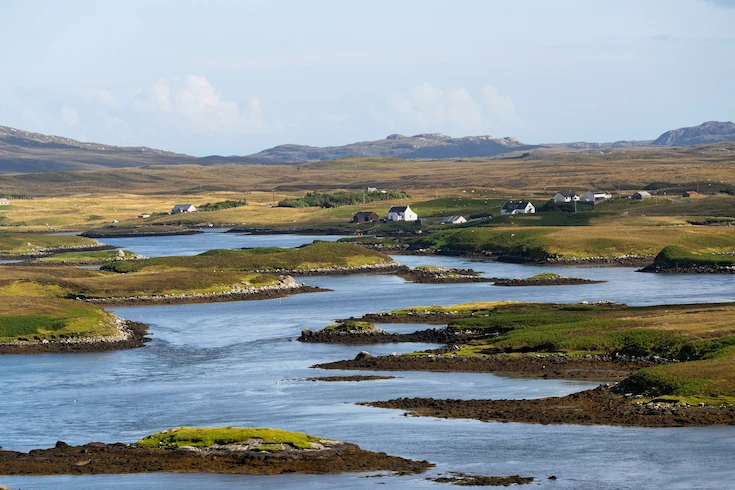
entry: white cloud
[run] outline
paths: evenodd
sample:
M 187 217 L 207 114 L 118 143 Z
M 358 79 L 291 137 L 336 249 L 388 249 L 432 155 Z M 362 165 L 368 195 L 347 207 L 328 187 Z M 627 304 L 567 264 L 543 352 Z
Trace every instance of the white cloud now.
M 466 88 L 456 88 L 444 91 L 426 82 L 409 89 L 406 94 L 389 94 L 382 103 L 375 104 L 369 111 L 374 120 L 389 129 L 407 133 L 420 132 L 434 132 L 438 131 L 451 133 L 486 132 L 497 130 L 520 123 L 515 106 L 510 96 L 499 94 L 495 88 L 489 85 L 484 86 L 477 97 Z
M 190 129 L 203 132 L 216 131 L 242 134 L 276 131 L 281 127 L 276 121 L 268 120 L 264 117 L 260 101 L 257 97 L 251 96 L 246 103 L 240 104 L 225 98 L 205 77 L 197 75 L 188 75 L 184 77 L 163 78 L 135 94 L 132 106 L 135 110 L 154 114 L 176 122 L 183 123 Z
M 75 126 L 79 125 L 79 115 L 77 111 L 67 106 L 62 106 L 61 111 L 61 118 L 63 123 L 69 126 Z

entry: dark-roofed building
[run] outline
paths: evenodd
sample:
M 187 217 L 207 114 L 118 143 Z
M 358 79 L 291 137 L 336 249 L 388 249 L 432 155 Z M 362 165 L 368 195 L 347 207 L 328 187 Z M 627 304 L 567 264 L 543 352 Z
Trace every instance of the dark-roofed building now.
M 197 208 L 192 204 L 176 204 L 173 208 L 171 213 L 173 214 L 180 213 L 185 213 L 196 212 Z
M 409 205 L 405 206 L 392 206 L 389 210 L 388 214 L 386 218 L 387 221 L 417 221 L 418 217 L 416 213 L 411 210 Z
M 683 197 L 687 198 L 695 196 L 699 194 L 695 191 L 687 191 L 683 193 L 682 196 Z
M 351 222 L 358 223 L 371 222 L 375 222 L 379 220 L 379 216 L 375 212 L 369 211 L 365 211 L 363 212 L 359 212 L 355 214 Z
M 642 200 L 643 199 L 648 199 L 652 197 L 650 193 L 646 191 L 638 191 L 631 196 L 632 199 Z
M 535 207 L 528 201 L 515 201 L 511 200 L 505 202 L 501 209 L 501 215 L 527 214 L 531 214 L 535 213 Z

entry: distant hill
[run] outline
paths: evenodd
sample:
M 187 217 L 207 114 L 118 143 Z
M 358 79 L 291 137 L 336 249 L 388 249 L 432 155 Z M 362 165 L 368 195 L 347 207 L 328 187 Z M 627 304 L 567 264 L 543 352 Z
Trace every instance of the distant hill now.
M 393 134 L 381 140 L 353 143 L 342 146 L 320 147 L 290 144 L 280 145 L 251 155 L 241 156 L 217 156 L 197 157 L 145 147 L 122 147 L 77 141 L 69 138 L 46 135 L 0 126 L 0 173 L 22 173 L 55 172 L 164 165 L 196 164 L 201 165 L 237 164 L 292 165 L 314 161 L 338 160 L 348 158 L 452 159 L 473 158 L 489 158 L 510 153 L 542 148 L 562 148 L 573 150 L 662 146 L 680 146 L 735 141 L 735 125 L 731 122 L 717 122 L 711 121 L 699 126 L 668 131 L 654 141 L 621 141 L 609 143 L 579 142 L 530 145 L 511 137 L 471 136 L 454 138 L 440 133 L 427 133 L 410 136 Z
M 34 133 L 0 125 L 0 173 L 25 173 L 94 170 L 113 168 L 138 167 L 152 165 L 178 165 L 187 164 L 214 165 L 224 163 L 247 163 L 266 164 L 287 163 L 273 160 L 244 157 L 227 157 L 213 156 L 203 158 L 145 147 L 121 147 L 96 143 L 82 142 L 69 138 Z
M 706 144 L 735 141 L 735 125 L 731 122 L 724 122 L 710 121 L 697 126 L 677 129 L 668 131 L 659 136 L 652 144 L 659 146 L 685 146 L 701 144 Z
M 252 155 L 249 158 L 264 158 L 299 163 L 318 160 L 333 160 L 356 157 L 367 157 L 417 159 L 435 159 L 489 157 L 510 152 L 538 148 L 540 145 L 527 145 L 511 137 L 500 138 L 489 136 L 474 136 L 455 138 L 440 133 L 426 133 L 413 136 L 393 134 L 382 140 L 361 142 L 341 146 L 327 147 L 316 147 L 290 144 L 277 146 Z

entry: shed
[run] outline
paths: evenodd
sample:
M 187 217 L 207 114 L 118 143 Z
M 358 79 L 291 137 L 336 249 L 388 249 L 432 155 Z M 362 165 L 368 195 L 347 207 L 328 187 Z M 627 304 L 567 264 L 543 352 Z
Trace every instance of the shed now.
M 0 206 L 4 206 L 9 205 L 9 200 L 5 198 L 0 198 Z
M 689 197 L 693 197 L 698 195 L 698 192 L 694 191 L 687 191 L 682 194 L 682 197 L 689 198 Z
M 173 208 L 171 213 L 173 214 L 180 213 L 187 213 L 196 212 L 197 208 L 192 204 L 176 204 Z
M 371 222 L 375 222 L 379 220 L 379 216 L 375 212 L 369 211 L 359 212 L 355 214 L 351 222 L 358 223 Z
M 638 191 L 631 196 L 633 200 L 634 199 L 640 200 L 644 199 L 648 199 L 652 197 L 650 193 L 646 191 Z

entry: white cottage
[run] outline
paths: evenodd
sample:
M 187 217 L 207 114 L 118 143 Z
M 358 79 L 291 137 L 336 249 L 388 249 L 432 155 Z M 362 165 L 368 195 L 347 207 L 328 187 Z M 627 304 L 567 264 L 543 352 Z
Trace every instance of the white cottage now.
M 0 198 L 0 206 L 4 206 L 9 205 L 9 200 L 5 198 Z
M 192 204 L 176 204 L 173 208 L 171 213 L 173 214 L 180 213 L 187 213 L 196 212 L 197 208 Z
M 552 201 L 559 203 L 567 203 L 575 201 L 580 201 L 581 197 L 575 192 L 571 191 L 566 192 L 560 191 L 555 194 L 552 198 Z
M 389 209 L 387 217 L 387 221 L 417 221 L 418 217 L 416 213 L 410 209 L 410 206 L 393 206 Z
M 501 209 L 501 215 L 529 214 L 535 213 L 535 208 L 530 202 L 526 201 L 515 201 L 511 200 L 504 203 Z
M 462 216 L 449 216 L 444 218 L 441 222 L 441 224 L 458 224 L 465 223 L 468 221 Z

